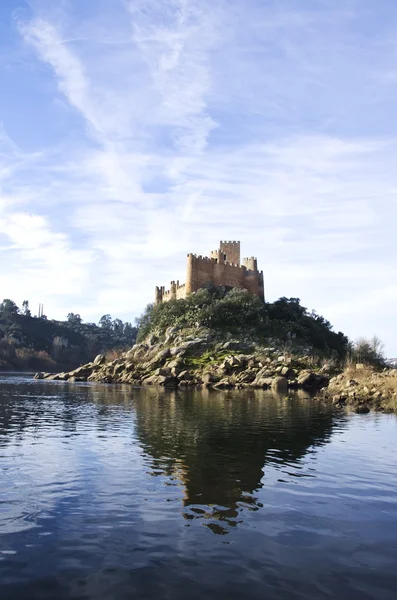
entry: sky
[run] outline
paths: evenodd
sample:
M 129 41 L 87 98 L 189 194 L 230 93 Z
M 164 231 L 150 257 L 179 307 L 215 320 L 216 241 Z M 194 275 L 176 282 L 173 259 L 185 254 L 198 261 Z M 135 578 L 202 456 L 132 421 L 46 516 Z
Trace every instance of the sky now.
M 154 298 L 154 287 L 184 277 L 187 252 L 207 255 L 222 240 L 241 240 L 243 256 L 256 256 L 264 275 L 266 298 L 299 297 L 303 305 L 320 313 L 351 338 L 380 336 L 388 356 L 397 356 L 397 118 L 397 5 L 393 0 L 0 0 L 0 297 L 29 302 L 34 313 L 42 302 L 47 317 L 64 319 L 69 312 L 79 313 L 85 321 L 96 321 L 106 313 L 132 322 Z

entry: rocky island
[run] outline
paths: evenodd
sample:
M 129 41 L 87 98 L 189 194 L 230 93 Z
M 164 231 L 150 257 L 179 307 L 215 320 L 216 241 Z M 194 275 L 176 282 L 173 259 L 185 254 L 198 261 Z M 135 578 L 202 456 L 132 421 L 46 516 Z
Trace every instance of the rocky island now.
M 185 285 L 172 281 L 168 291 L 163 287 L 156 287 L 154 304 L 150 304 L 138 321 L 138 337 L 135 345 L 109 360 L 105 354 L 100 354 L 93 360 L 69 372 L 53 373 L 38 372 L 35 378 L 72 382 L 93 382 L 172 387 L 205 386 L 219 389 L 242 388 L 272 389 L 287 394 L 292 390 L 303 389 L 333 402 L 336 407 L 352 406 L 357 412 L 366 412 L 373 408 L 379 410 L 395 410 L 397 403 L 397 370 L 383 370 L 384 363 L 374 350 L 371 356 L 371 348 L 367 351 L 368 365 L 354 359 L 354 347 L 342 332 L 336 333 L 325 318 L 301 306 L 298 298 L 281 298 L 272 304 L 264 301 L 263 273 L 258 271 L 256 258 L 245 259 L 240 267 L 240 242 L 220 242 L 220 248 L 207 257 L 188 255 Z

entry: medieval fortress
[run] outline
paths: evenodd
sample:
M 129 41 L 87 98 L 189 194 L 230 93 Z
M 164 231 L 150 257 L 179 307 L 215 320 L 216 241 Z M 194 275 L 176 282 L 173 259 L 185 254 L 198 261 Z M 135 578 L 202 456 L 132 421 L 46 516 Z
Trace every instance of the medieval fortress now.
M 210 283 L 216 286 L 223 286 L 244 289 L 264 300 L 264 290 L 263 271 L 258 271 L 256 257 L 244 258 L 241 266 L 240 261 L 240 241 L 221 241 L 219 249 L 210 252 L 210 257 L 197 256 L 191 253 L 187 254 L 186 283 L 181 285 L 178 281 L 171 281 L 170 290 L 165 290 L 165 286 L 155 288 L 155 303 L 167 302 L 172 299 L 179 299 L 184 298 L 189 294 L 196 291 Z

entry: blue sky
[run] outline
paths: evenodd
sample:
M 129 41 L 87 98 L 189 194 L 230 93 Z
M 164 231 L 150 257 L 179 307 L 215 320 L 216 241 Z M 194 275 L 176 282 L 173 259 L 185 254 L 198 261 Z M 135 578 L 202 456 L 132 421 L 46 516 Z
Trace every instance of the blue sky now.
M 64 318 L 69 311 L 80 313 L 85 320 L 97 320 L 104 312 L 132 321 L 153 298 L 153 287 L 184 276 L 186 252 L 206 254 L 222 239 L 241 239 L 243 256 L 256 255 L 264 274 L 267 299 L 298 296 L 306 307 L 315 309 L 352 338 L 377 334 L 385 343 L 388 356 L 397 356 L 397 266 L 396 262 L 397 134 L 397 4 L 392 0 L 127 0 L 1 0 L 0 9 L 0 296 L 29 301 L 34 309 L 41 301 L 49 318 Z

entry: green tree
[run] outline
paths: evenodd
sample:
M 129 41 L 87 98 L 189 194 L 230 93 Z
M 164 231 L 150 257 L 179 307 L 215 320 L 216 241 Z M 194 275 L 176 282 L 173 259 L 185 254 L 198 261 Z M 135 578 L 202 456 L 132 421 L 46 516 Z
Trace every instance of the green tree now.
M 104 329 L 111 330 L 112 328 L 112 318 L 110 314 L 106 314 L 102 316 L 99 321 L 99 326 Z
M 31 312 L 29 306 L 29 302 L 28 300 L 24 300 L 22 303 L 22 313 L 24 316 L 31 317 Z
M 5 316 L 9 315 L 18 314 L 19 313 L 19 309 L 16 303 L 13 301 L 9 299 L 4 299 L 2 303 L 0 305 L 0 313 L 2 313 L 4 317 Z
M 67 318 L 67 323 L 74 329 L 75 329 L 79 330 L 82 323 L 82 319 L 80 315 L 78 314 L 72 313 L 68 313 Z

